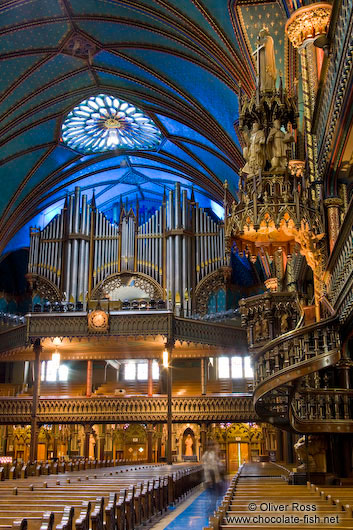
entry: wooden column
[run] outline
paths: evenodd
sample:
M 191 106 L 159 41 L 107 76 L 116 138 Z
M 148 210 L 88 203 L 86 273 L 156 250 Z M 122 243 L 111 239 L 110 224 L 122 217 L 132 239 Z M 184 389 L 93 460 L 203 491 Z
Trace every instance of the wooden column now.
M 86 387 L 86 395 L 87 397 L 91 397 L 92 392 L 92 388 L 93 368 L 93 362 L 92 360 L 88 360 L 87 363 L 87 368 Z
M 200 432 L 201 450 L 201 455 L 206 451 L 207 441 L 207 426 L 204 422 L 203 424 L 202 422 Z
M 86 458 L 90 458 L 89 457 L 90 437 L 92 429 L 90 424 L 85 424 L 84 427 L 85 438 L 84 445 L 84 455 L 82 455 Z
M 57 450 L 59 434 L 58 429 L 58 425 L 53 425 L 53 458 L 57 458 Z
M 105 425 L 102 425 L 101 427 L 101 431 L 99 435 L 99 458 L 102 462 L 105 458 L 105 435 L 106 437 L 105 429 Z
M 153 461 L 153 435 L 154 431 L 153 429 L 153 425 L 149 424 L 147 426 L 147 461 L 148 463 L 152 463 Z
M 148 359 L 148 397 L 152 397 L 153 393 L 153 386 L 152 369 L 152 365 L 153 361 L 152 359 Z
M 330 251 L 331 253 L 332 251 L 338 236 L 340 228 L 340 208 L 342 204 L 341 198 L 337 197 L 330 197 L 323 200 L 327 210 L 328 231 Z
M 162 435 L 163 425 L 161 424 L 160 423 L 157 427 L 158 436 L 157 441 L 157 462 L 159 462 L 161 457 L 162 447 Z
M 167 461 L 168 465 L 172 465 L 172 405 L 172 347 L 168 346 L 169 358 L 169 365 L 167 369 L 166 367 L 167 373 Z
M 207 391 L 207 367 L 208 359 L 206 358 L 202 358 L 201 361 L 201 391 L 202 395 L 206 395 Z
M 34 362 L 34 368 L 33 379 L 34 377 L 33 390 L 32 406 L 31 417 L 31 429 L 30 452 L 30 460 L 33 461 L 37 459 L 38 441 L 38 427 L 37 414 L 38 404 L 40 393 L 40 386 L 41 368 L 40 357 L 41 349 L 40 339 L 36 339 L 33 346 L 34 353 L 35 357 Z
M 30 361 L 24 361 L 24 375 L 23 382 L 24 386 L 28 385 L 29 373 L 30 365 Z
M 278 429 L 276 431 L 276 445 L 277 449 L 276 454 L 276 460 L 279 461 L 283 461 L 283 438 L 282 431 Z
M 337 364 L 336 366 L 338 370 L 340 387 L 344 388 L 345 389 L 350 389 L 350 371 L 352 367 L 352 363 L 351 359 L 347 358 L 346 354 L 347 353 L 343 352 L 343 356 Z

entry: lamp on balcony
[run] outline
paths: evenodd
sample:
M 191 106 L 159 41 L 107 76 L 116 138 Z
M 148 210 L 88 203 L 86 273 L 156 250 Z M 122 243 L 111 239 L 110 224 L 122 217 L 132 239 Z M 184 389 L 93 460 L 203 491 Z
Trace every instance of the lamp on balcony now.
M 162 361 L 164 369 L 169 367 L 169 354 L 168 350 L 165 349 L 162 354 Z

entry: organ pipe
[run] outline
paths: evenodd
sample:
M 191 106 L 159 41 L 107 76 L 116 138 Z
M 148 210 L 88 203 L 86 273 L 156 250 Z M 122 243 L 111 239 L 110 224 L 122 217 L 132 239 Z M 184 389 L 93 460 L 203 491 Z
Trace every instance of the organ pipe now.
M 42 276 L 62 291 L 64 300 L 74 303 L 81 302 L 86 310 L 88 300 L 92 299 L 92 291 L 109 276 L 123 272 L 146 274 L 161 285 L 169 309 L 174 309 L 178 315 L 189 316 L 192 311 L 192 296 L 198 283 L 206 276 L 225 264 L 224 239 L 224 225 L 214 221 L 208 213 L 195 202 L 193 193 L 189 201 L 186 189 L 182 190 L 177 182 L 174 190 L 169 190 L 168 196 L 164 195 L 162 205 L 146 220 L 139 225 L 138 202 L 136 202 L 136 213 L 121 203 L 119 223 L 111 222 L 104 214 L 96 208 L 95 197 L 89 205 L 86 195 L 82 195 L 78 186 L 67 200 L 61 213 L 52 219 L 42 230 L 31 228 L 28 272 L 33 275 Z

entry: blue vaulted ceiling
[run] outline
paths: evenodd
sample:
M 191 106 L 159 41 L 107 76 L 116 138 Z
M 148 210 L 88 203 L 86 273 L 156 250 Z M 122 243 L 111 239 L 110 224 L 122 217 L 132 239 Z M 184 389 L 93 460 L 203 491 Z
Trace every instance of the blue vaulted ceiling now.
M 61 205 L 65 195 L 79 185 L 90 198 L 95 188 L 98 207 L 108 211 L 121 199 L 159 201 L 165 186 L 168 190 L 177 179 L 187 190 L 194 186 L 197 200 L 222 202 L 224 180 L 228 181 L 230 194 L 235 195 L 237 187 L 237 173 L 243 162 L 233 123 L 238 119 L 237 95 L 240 84 L 246 93 L 254 87 L 253 72 L 240 52 L 239 35 L 235 30 L 230 13 L 234 6 L 232 0 L 76 0 L 6 0 L 0 3 L 0 39 L 1 61 L 0 96 L 0 253 L 19 230 L 48 212 L 53 212 Z M 72 108 L 86 98 L 101 93 L 111 94 L 137 106 L 153 120 L 164 136 L 161 144 L 155 151 L 111 151 L 99 154 L 83 155 L 66 147 L 61 139 L 61 124 Z

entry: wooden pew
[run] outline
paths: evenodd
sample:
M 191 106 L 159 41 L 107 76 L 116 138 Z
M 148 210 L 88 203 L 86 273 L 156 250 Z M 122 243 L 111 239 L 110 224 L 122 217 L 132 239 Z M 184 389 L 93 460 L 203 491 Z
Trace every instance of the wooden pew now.
M 333 527 L 337 530 L 353 529 L 353 516 L 351 506 L 339 501 L 332 501 L 331 489 L 326 487 L 322 490 L 314 485 L 302 486 L 291 486 L 279 478 L 260 477 L 256 480 L 252 477 L 246 477 L 246 466 L 242 466 L 233 478 L 220 506 L 209 520 L 209 525 L 203 530 L 224 530 L 241 529 L 254 530 L 261 527 L 275 528 L 279 530 L 290 528 L 301 530 L 310 524 L 302 522 L 303 514 L 310 517 L 317 518 L 318 522 L 312 526 L 327 530 Z M 339 491 L 342 499 L 353 499 L 353 488 L 334 488 L 332 492 Z M 266 518 L 273 517 L 279 521 L 281 516 L 286 516 L 290 522 L 266 522 Z M 308 507 L 303 511 L 297 508 L 299 504 Z M 283 506 L 284 510 L 279 510 L 277 506 Z M 315 505 L 315 510 L 309 507 Z M 298 516 L 298 521 L 293 518 Z
M 29 530 L 53 530 L 54 520 L 58 530 L 72 530 L 74 521 L 75 530 L 103 530 L 103 523 L 107 530 L 132 530 L 157 515 L 164 513 L 170 503 L 175 502 L 202 480 L 201 466 L 178 466 L 178 470 L 174 472 L 175 466 L 156 465 L 118 468 L 108 473 L 103 469 L 85 471 L 85 474 L 75 472 L 69 479 L 63 475 L 49 478 L 43 482 L 43 478 L 33 477 L 31 485 L 25 478 L 0 483 L 0 530 L 2 525 L 8 529 L 10 522 L 18 518 L 20 506 L 21 521 L 26 519 Z

